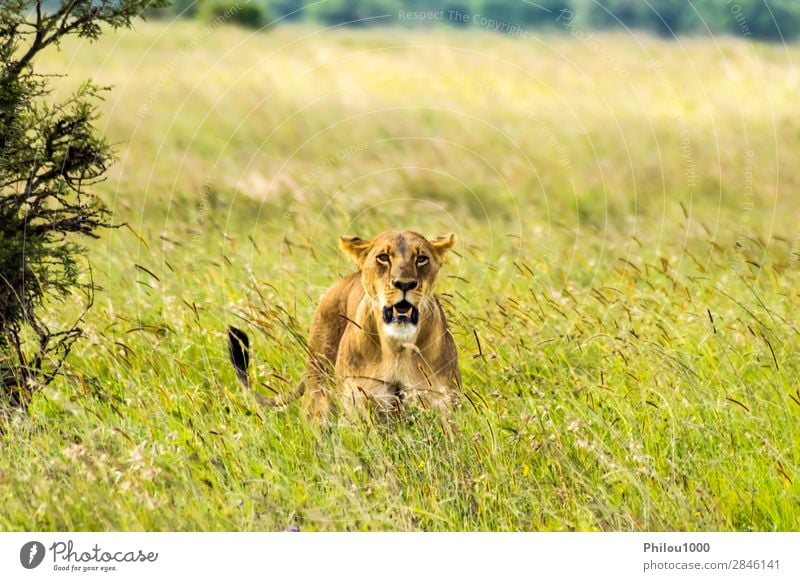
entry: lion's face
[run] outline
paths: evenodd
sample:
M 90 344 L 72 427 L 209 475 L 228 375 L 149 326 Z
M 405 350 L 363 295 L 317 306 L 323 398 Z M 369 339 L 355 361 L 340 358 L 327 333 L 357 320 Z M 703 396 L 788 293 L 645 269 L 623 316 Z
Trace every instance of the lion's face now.
M 397 340 L 408 341 L 414 338 L 434 304 L 432 300 L 434 283 L 446 253 L 455 243 L 455 236 L 451 233 L 429 241 L 418 233 L 407 231 L 403 232 L 387 231 L 368 241 L 356 237 L 344 236 L 340 239 L 341 248 L 355 260 L 362 274 L 362 283 L 374 306 L 374 313 L 383 328 L 386 336 Z

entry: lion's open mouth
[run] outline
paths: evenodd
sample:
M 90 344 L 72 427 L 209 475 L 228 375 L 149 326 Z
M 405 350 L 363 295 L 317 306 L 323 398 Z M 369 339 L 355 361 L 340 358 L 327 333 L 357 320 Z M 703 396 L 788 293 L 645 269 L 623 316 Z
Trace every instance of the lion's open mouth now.
M 413 325 L 417 325 L 419 318 L 419 310 L 412 304 L 406 300 L 403 300 L 392 306 L 388 306 L 383 309 L 383 320 L 385 324 L 402 323 L 409 323 Z

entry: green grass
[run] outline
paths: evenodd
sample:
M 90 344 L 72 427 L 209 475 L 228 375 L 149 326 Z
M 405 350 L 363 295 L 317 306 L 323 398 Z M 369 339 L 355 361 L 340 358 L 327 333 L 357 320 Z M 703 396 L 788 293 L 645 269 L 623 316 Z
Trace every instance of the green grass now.
M 147 24 L 92 45 L 68 43 L 38 65 L 63 72 L 61 95 L 87 76 L 112 86 L 99 125 L 118 146 L 120 159 L 99 191 L 127 228 L 110 231 L 89 248 L 95 276 L 102 287 L 65 377 L 35 397 L 30 414 L 11 416 L 0 439 L 0 530 L 281 530 L 293 524 L 307 530 L 792 530 L 800 529 L 799 238 L 796 200 L 800 183 L 796 47 L 753 45 L 727 38 L 672 41 L 599 34 L 590 45 L 567 35 L 521 40 L 472 31 L 327 31 L 288 27 L 261 34 L 182 23 Z M 323 289 L 352 268 L 336 249 L 338 234 L 368 235 L 398 226 L 434 235 L 453 230 L 461 239 L 438 284 L 458 345 L 465 388 L 462 406 L 449 417 L 456 431 L 447 437 L 437 416 L 421 412 L 390 426 L 353 422 L 331 425 L 306 419 L 297 405 L 278 411 L 262 410 L 240 389 L 228 364 L 224 331 L 231 322 L 247 329 L 254 343 L 255 373 L 264 391 L 291 389 L 303 370 L 303 337 Z M 51 317 L 67 320 L 78 305 L 58 305 Z

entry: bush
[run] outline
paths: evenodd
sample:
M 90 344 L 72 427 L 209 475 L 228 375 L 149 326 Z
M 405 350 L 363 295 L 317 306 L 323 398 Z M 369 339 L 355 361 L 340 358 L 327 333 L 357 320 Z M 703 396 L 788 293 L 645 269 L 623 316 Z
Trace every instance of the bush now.
M 351 26 L 385 25 L 395 23 L 399 5 L 387 0 L 328 0 L 322 3 L 314 5 L 310 10 L 310 15 L 316 20 L 332 26 L 345 24 Z
M 199 16 L 208 23 L 228 23 L 252 29 L 260 29 L 269 22 L 266 6 L 253 0 L 249 2 L 237 2 L 233 0 L 225 0 L 217 2 L 217 1 L 207 3 L 200 8 Z
M 270 0 L 267 5 L 270 18 L 281 22 L 297 21 L 306 18 L 306 13 L 305 6 L 309 0 Z
M 682 0 L 659 0 L 651 2 L 652 8 L 637 0 L 598 0 L 592 3 L 589 12 L 590 23 L 599 28 L 622 26 L 630 28 L 645 28 L 663 36 L 671 36 L 682 33 L 708 29 L 711 33 L 726 32 L 742 36 L 776 41 L 795 39 L 800 32 L 800 4 L 795 0 L 733 0 L 729 2 L 718 2 L 714 0 L 696 0 L 691 6 Z
M 629 28 L 634 27 L 641 24 L 641 3 L 637 0 L 596 0 L 590 4 L 588 19 L 591 25 L 598 28 L 611 28 L 621 26 Z
M 493 0 L 486 0 L 481 4 L 480 11 L 481 15 L 493 20 L 513 26 L 526 26 L 535 27 L 555 25 L 559 16 L 563 10 L 572 10 L 572 3 L 566 0 L 539 0 L 534 4 L 521 1 Z
M 56 378 L 73 344 L 81 335 L 80 318 L 69 327 L 54 330 L 41 313 L 58 301 L 68 300 L 75 291 L 84 291 L 91 306 L 94 289 L 82 249 L 75 241 L 76 236 L 97 237 L 97 229 L 110 225 L 105 207 L 91 191 L 91 186 L 102 179 L 113 158 L 111 148 L 94 126 L 100 89 L 88 82 L 61 103 L 53 99 L 48 77 L 37 74 L 32 67 L 38 54 L 70 35 L 94 40 L 101 34 L 101 26 L 127 27 L 146 7 L 165 3 L 161 0 L 65 0 L 45 6 L 43 0 L 5 0 L 0 6 L 0 401 L 24 408 L 36 390 Z
M 640 2 L 636 0 L 600 0 L 592 4 L 589 18 L 591 23 L 600 28 L 610 28 L 620 26 L 631 29 L 636 28 L 646 29 L 661 36 L 670 37 L 699 28 L 701 24 L 700 19 L 694 11 L 684 0 L 660 0 L 649 3 Z M 695 6 L 700 3 L 696 1 Z
M 729 11 L 727 26 L 727 31 L 739 35 L 774 41 L 791 40 L 797 37 L 800 32 L 800 4 L 795 0 L 738 0 L 728 5 Z
M 173 0 L 170 5 L 164 6 L 148 7 L 145 12 L 146 17 L 152 19 L 174 19 L 175 17 L 186 18 L 192 18 L 197 17 L 199 5 L 198 0 Z

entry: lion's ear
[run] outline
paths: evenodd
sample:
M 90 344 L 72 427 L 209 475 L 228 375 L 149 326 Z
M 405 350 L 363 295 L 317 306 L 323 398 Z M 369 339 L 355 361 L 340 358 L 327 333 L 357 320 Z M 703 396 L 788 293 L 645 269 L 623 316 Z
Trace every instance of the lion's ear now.
M 339 240 L 339 244 L 341 248 L 349 257 L 355 261 L 360 269 L 364 260 L 372 245 L 372 241 L 367 241 L 354 236 L 341 236 Z
M 440 236 L 430 242 L 439 259 L 443 259 L 448 250 L 456 243 L 456 237 L 454 233 L 449 233 L 442 236 Z

